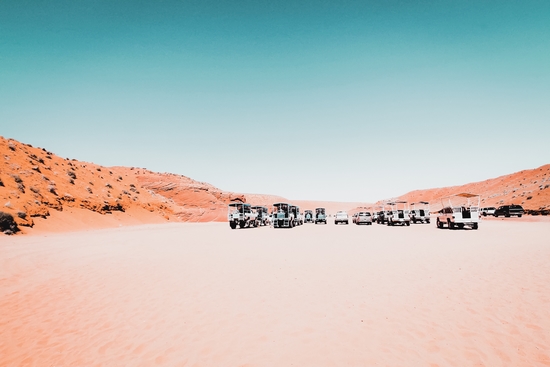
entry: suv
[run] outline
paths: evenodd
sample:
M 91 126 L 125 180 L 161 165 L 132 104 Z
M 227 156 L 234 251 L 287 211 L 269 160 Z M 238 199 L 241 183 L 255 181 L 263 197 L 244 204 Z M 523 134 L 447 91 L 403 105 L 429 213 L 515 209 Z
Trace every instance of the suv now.
M 368 225 L 372 225 L 373 220 L 370 212 L 360 212 L 356 214 L 355 220 L 355 224 L 359 225 L 360 224 L 364 223 Z
M 496 209 L 495 207 L 494 207 L 486 207 L 481 209 L 480 212 L 482 216 L 493 215 L 493 217 Z
M 475 194 L 465 193 L 461 193 L 444 198 L 441 200 L 443 208 L 438 212 L 437 221 L 437 228 L 443 228 L 445 224 L 450 230 L 456 227 L 461 228 L 468 226 L 477 231 L 479 223 L 479 210 L 480 196 Z
M 335 215 L 334 223 L 337 224 L 342 223 L 349 224 L 349 220 L 347 212 L 343 211 L 338 211 Z
M 512 216 L 516 216 L 520 217 L 524 214 L 524 210 L 522 206 L 511 204 L 513 205 L 508 205 L 500 206 L 499 208 L 495 210 L 493 215 L 496 217 L 501 216 L 509 217 Z

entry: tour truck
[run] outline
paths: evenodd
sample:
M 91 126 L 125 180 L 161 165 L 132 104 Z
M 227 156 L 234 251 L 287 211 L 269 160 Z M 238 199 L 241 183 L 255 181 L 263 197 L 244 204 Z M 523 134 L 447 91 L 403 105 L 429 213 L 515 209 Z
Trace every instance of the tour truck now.
M 303 223 L 303 217 L 298 206 L 292 205 L 291 204 L 290 210 L 294 217 L 294 222 L 296 226 L 304 224 Z
M 257 213 L 257 217 L 256 220 L 257 224 L 261 226 L 265 226 L 269 225 L 269 219 L 268 208 L 264 206 L 252 206 L 251 209 Z
M 327 224 L 327 217 L 325 208 L 316 208 L 315 220 L 315 224 L 323 222 L 325 224 Z
M 480 195 L 469 193 L 459 193 L 441 199 L 442 208 L 438 213 L 436 222 L 437 228 L 444 228 L 445 224 L 449 229 L 460 228 L 468 226 L 475 230 L 478 229 L 480 218 L 479 212 L 480 204 Z
M 307 223 L 313 223 L 314 221 L 313 211 L 311 210 L 305 210 L 304 215 L 304 222 Z
M 273 215 L 272 219 L 274 228 L 293 228 L 295 225 L 295 218 L 294 214 L 291 210 L 291 204 L 287 203 L 281 203 L 277 203 L 273 204 Z
M 409 213 L 410 219 L 412 223 L 430 223 L 430 207 L 429 202 L 424 201 L 420 201 L 411 204 L 411 208 Z
M 236 229 L 237 225 L 241 228 L 257 226 L 256 217 L 257 219 L 257 213 L 253 211 L 250 204 L 239 202 L 233 202 L 228 205 L 228 219 L 231 229 Z
M 408 207 L 406 201 L 396 201 L 388 203 L 392 209 L 391 210 L 387 220 L 387 226 L 403 225 L 410 226 L 410 220 Z

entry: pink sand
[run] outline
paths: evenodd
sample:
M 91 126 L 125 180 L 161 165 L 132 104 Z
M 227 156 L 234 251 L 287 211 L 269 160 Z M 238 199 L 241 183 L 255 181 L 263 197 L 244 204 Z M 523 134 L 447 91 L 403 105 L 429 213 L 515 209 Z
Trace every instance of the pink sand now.
M 437 230 L 434 224 L 407 227 L 308 225 L 285 231 L 266 228 L 231 230 L 226 223 L 149 225 L 71 233 L 0 238 L 0 366 L 360 366 L 550 366 L 550 226 L 548 222 L 484 221 L 478 230 Z

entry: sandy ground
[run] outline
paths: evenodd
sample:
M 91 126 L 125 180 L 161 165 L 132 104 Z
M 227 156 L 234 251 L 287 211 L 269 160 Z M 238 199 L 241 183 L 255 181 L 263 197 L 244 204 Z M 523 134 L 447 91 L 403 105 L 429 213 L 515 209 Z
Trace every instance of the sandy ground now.
M 436 366 L 550 366 L 550 224 L 546 222 L 484 221 L 479 230 L 437 230 L 434 224 L 407 227 L 307 225 L 290 230 L 266 228 L 230 230 L 226 223 L 148 225 L 62 234 L 0 237 L 0 366 Z

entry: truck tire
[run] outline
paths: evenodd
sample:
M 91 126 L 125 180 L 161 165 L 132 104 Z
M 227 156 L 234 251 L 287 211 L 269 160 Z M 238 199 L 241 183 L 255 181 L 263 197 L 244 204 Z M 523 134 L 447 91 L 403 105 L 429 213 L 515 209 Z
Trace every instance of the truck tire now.
M 231 221 L 230 223 L 229 221 L 230 228 L 232 229 L 236 229 L 237 225 L 235 222 Z
M 240 221 L 239 223 L 239 227 L 242 228 L 244 228 L 245 227 L 247 223 L 244 221 Z
M 477 230 L 478 228 L 478 223 L 474 223 L 472 226 L 473 231 L 474 230 Z

